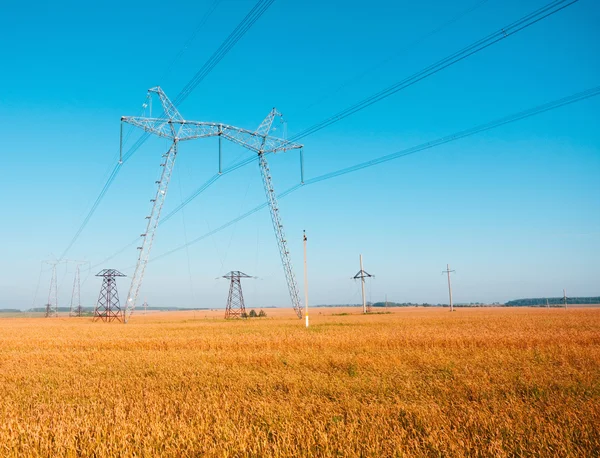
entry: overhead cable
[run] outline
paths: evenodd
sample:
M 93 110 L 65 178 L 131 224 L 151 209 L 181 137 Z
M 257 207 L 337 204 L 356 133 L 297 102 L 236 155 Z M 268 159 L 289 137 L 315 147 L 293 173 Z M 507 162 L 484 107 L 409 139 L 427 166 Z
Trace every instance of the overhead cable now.
M 203 66 L 186 85 L 179 94 L 176 100 L 176 105 L 184 100 L 197 86 L 242 37 L 247 31 L 260 17 L 275 0 L 259 0 L 252 9 Z M 62 259 L 72 247 L 83 231 L 118 174 L 123 163 L 130 159 L 131 157 L 150 136 L 148 133 L 143 133 L 123 156 L 121 161 L 115 165 L 109 177 L 105 183 L 100 193 L 73 237 L 59 259 Z M 215 2 L 211 6 L 210 13 L 216 7 Z
M 289 141 L 296 141 L 314 133 L 370 106 L 396 93 L 465 59 L 470 56 L 483 50 L 507 38 L 579 1 L 577 0 L 556 0 L 489 35 L 443 59 L 371 96 L 304 130 L 292 137 Z
M 423 151 L 511 123 L 593 97 L 600 94 L 600 85 L 596 87 L 526 110 L 468 129 L 428 142 L 390 154 L 335 171 L 324 174 L 305 181 L 303 185 L 299 183 L 278 195 L 279 200 L 303 187 L 386 162 Z M 213 230 L 186 243 L 153 258 L 149 262 L 155 261 L 181 250 L 210 236 L 267 207 L 269 203 L 265 202 Z

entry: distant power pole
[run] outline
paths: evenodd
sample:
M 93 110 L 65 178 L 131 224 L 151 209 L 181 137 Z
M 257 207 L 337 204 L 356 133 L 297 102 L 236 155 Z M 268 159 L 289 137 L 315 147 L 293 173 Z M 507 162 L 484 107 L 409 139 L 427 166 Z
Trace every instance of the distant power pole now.
M 76 268 L 75 275 L 72 294 L 70 308 L 70 316 L 77 317 L 82 317 L 82 310 L 80 296 L 80 267 L 77 263 Z
M 360 263 L 360 271 L 352 279 L 361 279 L 362 295 L 362 299 L 363 313 L 367 314 L 366 313 L 371 311 L 371 304 L 369 304 L 367 308 L 365 293 L 365 278 L 375 277 L 365 271 L 364 271 L 363 267 L 362 254 L 359 255 Z
M 549 309 L 549 302 L 547 298 L 546 301 L 546 308 Z
M 101 289 L 97 303 L 94 312 L 93 321 L 97 321 L 99 319 L 105 322 L 120 321 L 124 320 L 124 313 L 120 306 L 120 302 L 118 294 L 116 279 L 118 277 L 125 277 L 125 275 L 114 269 L 104 269 L 95 276 L 103 278 Z
M 245 306 L 241 283 L 241 278 L 254 278 L 240 271 L 232 271 L 222 277 L 225 278 L 230 279 L 230 286 L 226 308 L 225 319 L 237 318 L 245 318 L 246 316 Z
M 563 301 L 565 309 L 567 309 L 567 302 L 566 289 L 563 289 Z
M 307 239 L 305 231 L 303 231 L 304 258 L 304 282 L 305 304 L 305 318 L 306 328 L 310 327 L 309 326 L 308 302 L 308 288 L 307 265 Z
M 444 272 L 443 270 L 442 273 L 447 273 L 448 283 L 449 294 L 449 298 L 450 312 L 454 311 L 452 297 L 452 291 L 451 284 L 450 273 L 455 272 L 454 270 L 450 270 L 449 265 L 450 264 L 447 264 L 447 268 Z
M 144 301 L 143 305 L 144 311 L 144 315 L 146 315 L 147 311 L 148 304 L 145 298 Z
M 56 268 L 57 264 L 55 261 L 52 265 L 52 274 L 50 286 L 48 299 L 45 310 L 45 317 L 58 317 L 57 282 L 57 277 Z

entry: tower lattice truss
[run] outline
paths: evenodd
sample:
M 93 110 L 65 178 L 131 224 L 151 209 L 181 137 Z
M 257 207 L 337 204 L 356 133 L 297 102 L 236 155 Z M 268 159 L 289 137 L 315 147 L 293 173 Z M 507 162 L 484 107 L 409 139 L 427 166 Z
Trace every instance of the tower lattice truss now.
M 228 298 L 226 308 L 225 319 L 242 318 L 246 317 L 246 313 L 244 300 L 241 283 L 241 278 L 253 278 L 240 271 L 232 271 L 222 277 L 230 279 L 230 285 Z
M 269 135 L 275 118 L 282 119 L 282 115 L 274 107 L 255 131 L 220 123 L 185 120 L 160 87 L 154 87 L 148 91 L 148 101 L 158 97 L 163 111 L 158 118 L 122 116 L 121 121 L 143 129 L 147 138 L 150 134 L 167 139 L 172 142 L 161 163 L 162 169 L 160 179 L 156 181 L 157 187 L 155 197 L 151 199 L 152 208 L 147 218 L 146 229 L 140 236 L 142 240 L 139 248 L 138 260 L 132 278 L 124 310 L 124 322 L 128 321 L 136 306 L 150 254 L 178 151 L 178 146 L 181 142 L 204 138 L 215 137 L 219 138 L 219 164 L 221 164 L 221 140 L 230 141 L 251 151 L 257 155 L 266 194 L 269 205 L 274 230 L 293 308 L 299 318 L 302 318 L 302 309 L 296 280 L 293 270 L 278 204 L 266 157 L 267 154 L 301 149 L 303 145 Z
M 94 312 L 93 321 L 101 320 L 106 322 L 119 321 L 123 321 L 124 315 L 120 305 L 116 281 L 116 277 L 125 277 L 125 275 L 114 269 L 104 269 L 95 276 L 103 277 L 103 281 L 97 303 Z

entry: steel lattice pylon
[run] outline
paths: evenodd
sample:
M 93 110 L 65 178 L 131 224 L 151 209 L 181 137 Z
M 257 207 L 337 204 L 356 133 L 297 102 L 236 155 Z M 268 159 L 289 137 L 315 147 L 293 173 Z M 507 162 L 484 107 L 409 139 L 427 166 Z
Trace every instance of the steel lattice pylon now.
M 125 275 L 114 269 L 105 269 L 95 275 L 103 278 L 102 286 L 94 312 L 93 322 L 99 319 L 106 322 L 119 321 L 123 321 L 124 317 L 123 311 L 121 310 L 116 283 L 116 277 L 125 277 Z
M 57 317 L 58 315 L 57 284 L 56 261 L 52 265 L 52 274 L 48 300 L 45 307 L 45 317 Z
M 230 285 L 225 315 L 225 319 L 240 318 L 245 318 L 246 316 L 245 306 L 241 283 L 241 278 L 254 278 L 240 271 L 232 271 L 222 277 L 225 278 L 230 279 Z
M 141 235 L 143 239 L 139 251 L 138 260 L 129 290 L 124 313 L 124 322 L 128 321 L 135 308 L 149 256 L 177 154 L 178 142 L 202 138 L 214 137 L 223 138 L 258 153 L 262 177 L 270 208 L 273 223 L 293 307 L 298 317 L 302 319 L 302 309 L 295 277 L 293 271 L 277 203 L 265 154 L 303 148 L 300 144 L 293 143 L 287 140 L 269 136 L 273 120 L 281 115 L 274 107 L 255 131 L 240 128 L 220 123 L 189 121 L 184 119 L 159 86 L 149 90 L 149 96 L 157 94 L 161 103 L 163 112 L 160 118 L 122 116 L 121 121 L 142 128 L 145 132 L 169 139 L 173 142 L 162 163 L 163 171 L 157 183 L 158 187 L 150 215 L 146 217 L 148 221 L 146 231 Z
M 70 308 L 70 316 L 75 317 L 82 317 L 82 309 L 80 297 L 80 268 L 79 263 L 76 267 L 75 275 L 72 294 Z

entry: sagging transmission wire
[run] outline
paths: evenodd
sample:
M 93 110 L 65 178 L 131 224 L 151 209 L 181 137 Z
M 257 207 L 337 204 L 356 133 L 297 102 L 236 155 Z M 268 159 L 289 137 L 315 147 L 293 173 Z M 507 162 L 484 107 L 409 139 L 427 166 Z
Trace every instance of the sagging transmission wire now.
M 223 170 L 221 174 L 215 174 L 212 176 L 176 207 L 159 221 L 158 226 L 160 226 L 170 219 L 175 215 L 218 180 L 222 176 L 228 174 L 246 165 L 257 160 L 258 156 L 253 156 L 234 164 Z M 92 266 L 92 269 L 102 265 L 118 256 L 140 241 L 141 237 L 136 238 L 102 261 Z
M 173 100 L 173 104 L 178 107 L 228 53 L 233 47 L 265 12 L 275 0 L 259 0 L 251 10 L 229 35 L 226 39 L 197 72 Z M 123 162 L 129 159 L 147 140 L 152 135 L 146 131 L 123 156 Z
M 579 0 L 556 0 L 504 28 L 475 43 L 410 77 L 397 83 L 303 131 L 289 140 L 294 141 L 305 137 L 345 118 L 387 97 L 472 55 L 504 39 L 577 2 Z M 175 105 L 180 104 L 197 86 L 233 46 L 258 19 L 275 0 L 260 0 L 205 64 L 182 90 L 175 99 Z M 115 167 L 109 178 L 84 221 L 63 253 L 61 259 L 66 255 L 85 227 L 116 176 L 122 164 L 118 163 Z M 123 156 L 123 163 L 127 161 L 149 137 L 150 133 L 144 133 Z
M 527 28 L 575 3 L 580 0 L 556 0 L 489 35 L 437 62 L 414 74 L 386 88 L 310 127 L 291 137 L 289 141 L 297 141 L 360 111 L 416 83 L 445 69 Z
M 183 56 L 188 48 L 195 39 L 206 24 L 208 20 L 217 7 L 223 0 L 214 0 L 212 4 L 209 7 L 209 8 L 203 16 L 190 37 L 186 41 L 180 50 L 170 63 L 160 79 L 160 81 L 164 81 L 167 77 L 175 65 L 178 60 Z
M 189 95 L 223 58 L 272 4 L 276 0 L 259 0 L 234 30 L 186 85 L 180 92 L 176 98 L 176 106 L 185 100 Z M 101 191 L 68 245 L 59 258 L 59 260 L 63 259 L 82 233 L 85 228 L 117 176 L 123 164 L 133 156 L 133 155 L 151 135 L 148 133 L 143 133 L 122 157 L 122 160 L 115 165 L 110 174 Z M 214 3 L 209 9 L 208 14 L 212 14 Z
M 596 87 L 522 111 L 449 135 L 409 148 L 348 167 L 324 174 L 305 181 L 304 184 L 298 184 L 276 196 L 281 199 L 303 187 L 393 160 L 420 152 L 502 126 L 512 123 L 549 111 L 593 97 L 600 95 L 600 85 Z M 268 206 L 268 202 L 267 201 L 213 230 L 186 243 L 153 258 L 148 262 L 153 262 L 190 246 L 246 218 Z
M 520 19 L 451 55 L 407 78 L 389 87 L 327 119 L 307 129 L 292 137 L 289 141 L 295 141 L 312 134 L 365 108 L 450 66 L 530 26 L 578 1 L 579 0 L 556 0 L 524 16 Z M 161 223 L 166 221 L 203 191 L 210 185 L 206 183 L 178 207 L 162 219 Z M 453 19 L 453 21 L 468 13 L 484 2 L 482 2 Z M 443 26 L 437 29 L 433 33 L 437 32 Z M 341 171 L 331 172 L 341 174 Z
M 295 141 L 310 135 L 367 107 L 452 65 L 546 18 L 577 2 L 579 0 L 556 0 L 499 30 L 413 75 L 387 88 L 335 115 L 307 129 L 292 137 L 289 141 Z M 201 69 L 175 99 L 180 104 L 206 75 Z M 124 160 L 128 159 L 145 141 L 151 134 L 145 133 L 124 156 Z M 258 8 L 258 3 L 244 20 L 249 17 Z M 259 13 L 262 14 L 274 0 L 269 0 L 269 5 Z M 170 218 L 175 212 L 171 212 L 163 221 Z M 203 185 L 197 195 L 205 189 Z M 215 52 L 216 56 L 221 48 Z M 342 173 L 341 171 L 331 173 Z M 230 36 L 234 35 L 237 29 Z M 243 33 L 248 29 L 243 29 Z M 197 78 L 198 83 L 194 83 Z
M 362 79 L 367 75 L 380 68 L 387 63 L 401 55 L 407 51 L 417 46 L 425 41 L 429 38 L 437 34 L 447 27 L 455 23 L 482 6 L 490 0 L 480 0 L 479 2 L 456 14 L 446 21 L 427 33 L 413 40 L 408 44 L 395 51 L 390 55 L 376 64 L 369 67 L 360 73 L 346 80 L 334 89 L 328 91 L 322 96 L 314 102 L 302 109 L 301 112 L 306 111 L 318 105 L 332 96 L 338 93 L 345 88 L 353 84 Z

